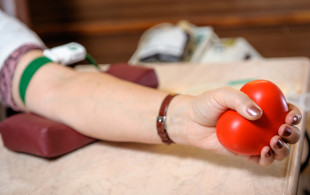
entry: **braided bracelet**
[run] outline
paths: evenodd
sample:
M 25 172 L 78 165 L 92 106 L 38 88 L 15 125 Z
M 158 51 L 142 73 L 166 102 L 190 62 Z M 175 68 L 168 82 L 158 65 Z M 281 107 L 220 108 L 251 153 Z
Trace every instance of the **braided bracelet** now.
M 167 132 L 166 125 L 166 116 L 169 104 L 174 97 L 179 94 L 170 94 L 166 96 L 161 105 L 158 117 L 157 118 L 157 130 L 158 134 L 162 141 L 164 143 L 168 145 L 169 145 L 174 142 L 170 139 L 170 138 Z

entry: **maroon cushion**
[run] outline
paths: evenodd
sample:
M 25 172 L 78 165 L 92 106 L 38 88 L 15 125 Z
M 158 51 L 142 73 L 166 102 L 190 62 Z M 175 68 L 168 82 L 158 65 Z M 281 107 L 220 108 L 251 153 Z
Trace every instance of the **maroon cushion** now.
M 25 114 L 17 114 L 4 120 L 0 124 L 0 132 L 2 135 L 3 144 L 8 148 L 14 151 L 27 153 L 47 158 L 57 157 L 65 154 L 95 141 L 95 139 L 83 135 L 68 126 L 58 122 L 47 119 L 31 113 Z M 130 66 L 126 64 L 118 64 L 112 65 L 108 71 L 106 72 L 119 78 L 133 82 L 150 87 L 156 88 L 158 85 L 157 77 L 153 69 L 134 66 Z
M 137 66 L 131 66 L 127 64 L 115 64 L 110 66 L 110 68 L 105 72 L 125 80 L 131 81 L 135 83 L 154 88 L 158 88 L 158 82 L 156 74 L 154 70 L 150 68 L 141 67 Z
M 62 155 L 95 141 L 95 139 L 85 136 L 79 133 L 75 130 L 64 124 L 47 119 L 34 114 L 27 113 L 25 114 L 17 114 L 10 117 L 0 123 L 0 130 L 2 137 L 4 145 L 8 148 L 14 151 L 28 153 L 44 157 L 56 157 Z

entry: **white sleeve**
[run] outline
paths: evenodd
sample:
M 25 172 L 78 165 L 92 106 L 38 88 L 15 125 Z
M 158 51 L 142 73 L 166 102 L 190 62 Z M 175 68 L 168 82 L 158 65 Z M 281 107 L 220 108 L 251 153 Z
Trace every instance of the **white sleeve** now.
M 0 70 L 2 66 L 7 57 L 15 50 L 19 47 L 25 44 L 34 44 L 40 46 L 44 46 L 44 44 L 38 36 L 25 25 L 16 19 L 7 15 L 2 11 L 0 9 Z

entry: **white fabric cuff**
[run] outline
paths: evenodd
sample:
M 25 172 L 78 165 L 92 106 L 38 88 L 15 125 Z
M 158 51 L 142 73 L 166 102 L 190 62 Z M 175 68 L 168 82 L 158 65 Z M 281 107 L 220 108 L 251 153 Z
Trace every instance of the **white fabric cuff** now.
M 7 58 L 12 52 L 21 46 L 25 44 L 34 44 L 39 46 L 46 47 L 45 46 L 41 39 L 32 31 L 25 25 L 16 19 L 8 16 L 4 12 L 0 10 L 0 69 Z

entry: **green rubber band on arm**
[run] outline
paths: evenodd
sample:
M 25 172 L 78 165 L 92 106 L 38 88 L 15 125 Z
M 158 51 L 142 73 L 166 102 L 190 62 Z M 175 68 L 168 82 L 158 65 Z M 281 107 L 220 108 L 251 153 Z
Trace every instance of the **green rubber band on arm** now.
M 26 92 L 28 85 L 31 80 L 33 76 L 39 68 L 48 63 L 52 62 L 53 61 L 48 58 L 43 56 L 35 59 L 26 67 L 21 77 L 19 87 L 19 91 L 21 99 L 25 105 L 25 98 Z
M 99 66 L 95 60 L 91 55 L 87 53 L 85 58 L 88 62 L 94 66 L 100 71 L 100 67 Z

